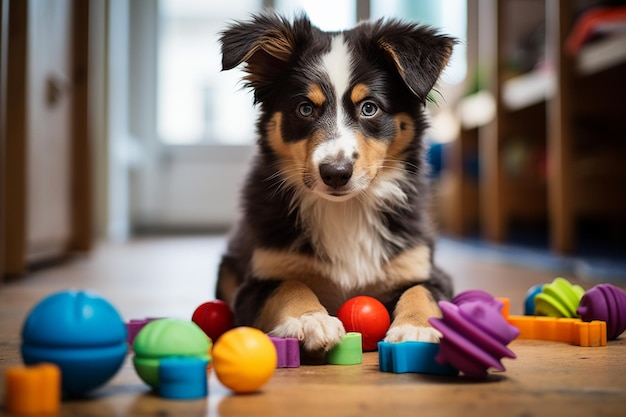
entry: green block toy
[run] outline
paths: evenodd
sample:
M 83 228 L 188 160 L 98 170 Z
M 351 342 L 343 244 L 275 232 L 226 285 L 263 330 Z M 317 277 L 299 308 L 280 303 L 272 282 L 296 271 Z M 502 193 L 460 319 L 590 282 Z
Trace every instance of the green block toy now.
M 341 342 L 330 350 L 326 355 L 326 363 L 336 365 L 353 365 L 362 363 L 362 337 L 361 333 L 353 332 L 349 332 L 343 337 Z

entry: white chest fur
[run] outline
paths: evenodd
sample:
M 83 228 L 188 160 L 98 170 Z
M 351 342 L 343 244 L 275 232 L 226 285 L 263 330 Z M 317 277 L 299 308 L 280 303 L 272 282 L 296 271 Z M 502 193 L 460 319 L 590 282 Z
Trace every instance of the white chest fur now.
M 397 204 L 406 201 L 406 196 L 393 178 L 380 179 L 365 192 L 349 200 L 341 202 L 330 201 L 314 196 L 303 197 L 300 202 L 300 217 L 318 256 L 328 265 L 327 276 L 340 287 L 347 291 L 368 286 L 384 279 L 383 267 L 390 260 L 392 244 L 403 245 L 399 237 L 391 235 L 379 211 L 392 201 Z

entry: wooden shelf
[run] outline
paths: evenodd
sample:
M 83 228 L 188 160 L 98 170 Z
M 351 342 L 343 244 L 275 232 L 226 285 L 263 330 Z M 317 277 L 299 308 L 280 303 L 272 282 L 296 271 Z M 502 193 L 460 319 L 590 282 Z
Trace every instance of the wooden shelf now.
M 553 71 L 546 70 L 544 71 L 533 71 L 510 79 L 504 82 L 502 88 L 502 100 L 507 109 L 513 111 L 520 110 L 545 101 L 551 99 L 554 95 L 556 87 L 556 76 Z
M 617 34 L 599 41 L 584 46 L 578 55 L 576 61 L 578 73 L 582 75 L 591 75 L 626 62 L 626 34 Z
M 489 123 L 494 120 L 496 109 L 496 102 L 491 92 L 484 90 L 465 97 L 460 101 L 459 108 L 459 115 L 462 127 L 467 130 L 476 128 L 487 125 Z
M 475 218 L 464 216 L 452 233 L 463 232 L 469 224 L 477 223 L 485 239 L 498 242 L 510 239 L 510 224 L 519 221 L 523 223 L 533 222 L 544 229 L 555 252 L 571 252 L 577 248 L 581 220 L 590 220 L 619 225 L 626 225 L 626 193 L 620 192 L 626 180 L 626 144 L 622 139 L 626 136 L 626 125 L 623 120 L 626 109 L 626 34 L 616 35 L 585 45 L 575 58 L 566 52 L 565 43 L 579 13 L 577 6 L 582 3 L 571 0 L 473 0 L 476 21 L 468 23 L 468 43 L 478 43 L 472 58 L 485 79 L 484 92 L 462 99 L 459 110 L 463 128 L 459 139 L 453 147 L 458 153 L 473 150 L 479 162 L 480 175 L 477 186 L 464 180 L 467 176 L 462 164 L 450 165 L 457 195 L 452 198 L 456 207 L 477 207 Z M 541 69 L 510 77 L 510 73 L 524 67 L 509 65 L 520 53 L 515 48 L 524 43 L 530 33 L 535 33 L 538 21 L 544 21 L 545 35 L 532 39 L 544 39 L 544 45 L 536 47 L 546 53 L 533 64 L 541 63 Z M 493 107 L 485 106 L 485 97 L 495 97 Z

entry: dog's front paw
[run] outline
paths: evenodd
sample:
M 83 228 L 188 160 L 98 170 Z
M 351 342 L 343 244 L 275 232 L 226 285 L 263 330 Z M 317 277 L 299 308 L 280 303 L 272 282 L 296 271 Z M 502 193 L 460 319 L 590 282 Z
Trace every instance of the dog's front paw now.
M 396 343 L 407 341 L 414 341 L 431 342 L 435 343 L 439 342 L 442 336 L 439 331 L 432 327 L 424 327 L 405 324 L 399 326 L 393 327 L 389 329 L 384 340 L 385 342 Z
M 298 318 L 290 317 L 282 323 L 274 328 L 270 333 L 272 336 L 283 337 L 293 337 L 298 339 L 303 342 L 304 348 L 309 351 L 322 350 L 328 350 L 340 342 L 345 333 L 344 325 L 336 318 L 324 313 L 313 313 L 303 315 Z

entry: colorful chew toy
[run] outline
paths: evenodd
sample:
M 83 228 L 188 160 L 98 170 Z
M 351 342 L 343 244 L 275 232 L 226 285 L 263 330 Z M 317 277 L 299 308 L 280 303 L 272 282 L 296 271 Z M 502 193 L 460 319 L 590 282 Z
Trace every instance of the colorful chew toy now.
M 31 366 L 14 366 L 6 368 L 5 377 L 5 407 L 7 412 L 11 414 L 28 415 L 38 415 L 57 414 L 60 408 L 61 396 L 61 372 L 59 367 L 53 364 L 47 363 L 43 363 Z
M 174 319 L 160 319 L 148 323 L 137 335 L 133 346 L 134 354 L 133 363 L 136 371 L 142 380 L 155 389 L 160 389 L 160 378 L 159 374 L 161 362 L 165 359 L 174 358 L 183 358 L 201 360 L 208 364 L 210 360 L 209 352 L 211 345 L 211 341 L 201 329 L 194 323 L 190 321 Z
M 215 300 L 204 303 L 197 307 L 192 316 L 192 321 L 198 325 L 209 337 L 214 343 L 224 333 L 234 327 L 234 315 L 228 304 L 226 302 L 219 300 Z
M 377 343 L 383 339 L 390 325 L 390 317 L 388 312 L 384 305 L 379 301 L 372 297 L 366 296 L 357 296 L 346 301 L 340 308 L 337 313 L 337 317 L 343 324 L 346 332 L 357 332 L 362 334 L 362 351 L 375 351 L 377 348 Z
M 583 295 L 577 310 L 582 319 L 587 322 L 595 320 L 600 320 L 606 322 L 607 326 L 607 338 L 611 340 L 615 339 L 626 330 L 626 292 L 619 288 L 610 284 L 598 284 L 589 290 Z
M 469 377 L 476 378 L 485 377 L 490 366 L 503 372 L 504 368 L 501 362 L 502 357 L 515 358 L 515 354 L 506 347 L 519 333 L 518 329 L 513 326 L 509 325 L 498 309 L 483 301 L 467 301 L 458 306 L 449 302 L 441 301 L 439 305 L 443 314 L 442 318 L 429 318 L 431 325 L 441 332 L 443 336 L 440 345 L 440 352 L 435 358 L 440 365 L 449 364 Z
M 451 301 L 454 305 L 460 306 L 466 303 L 471 302 L 479 301 L 499 311 L 501 311 L 504 307 L 503 301 L 493 297 L 493 296 L 486 291 L 475 289 L 462 292 L 455 296 Z
M 530 339 L 563 342 L 585 347 L 599 347 L 607 345 L 607 329 L 606 322 L 596 320 L 589 322 L 584 322 L 578 318 L 560 318 L 541 316 L 528 316 L 508 316 L 506 321 L 520 330 L 519 339 Z
M 276 349 L 277 353 L 277 368 L 294 368 L 299 367 L 301 362 L 300 357 L 300 348 L 298 339 L 294 338 L 282 338 L 269 336 Z
M 126 323 L 127 335 L 128 333 L 127 340 L 128 344 L 132 347 L 134 340 L 143 327 L 149 323 L 160 318 L 145 318 L 143 319 L 132 319 Z
M 571 318 L 578 317 L 576 311 L 581 299 L 585 292 L 583 288 L 577 285 L 571 284 L 568 280 L 559 277 L 554 279 L 551 283 L 543 285 L 542 292 L 536 295 L 534 299 L 535 305 L 535 315 L 542 316 Z
M 533 286 L 527 291 L 524 304 L 524 315 L 529 316 L 535 316 L 535 297 L 542 292 L 544 284 L 539 284 L 534 286 Z
M 380 371 L 398 373 L 421 373 L 443 375 L 457 375 L 459 370 L 447 364 L 441 365 L 435 359 L 440 351 L 440 347 L 439 343 L 408 341 L 399 343 L 379 342 L 378 346 L 379 364 Z
M 158 392 L 160 397 L 171 399 L 192 399 L 201 398 L 207 396 L 208 392 L 207 371 L 208 361 L 204 359 L 193 357 L 167 357 L 160 360 L 158 377 L 159 381 Z
M 216 343 L 213 349 L 213 368 L 217 377 L 222 384 L 237 393 L 248 393 L 255 392 L 271 378 L 277 366 L 277 353 L 273 343 L 268 336 L 258 329 L 247 327 L 238 327 L 224 333 Z
M 93 292 L 70 290 L 50 295 L 37 304 L 28 316 L 23 327 L 21 352 L 26 365 L 44 362 L 54 363 L 62 370 L 62 391 L 69 396 L 80 396 L 106 383 L 120 368 L 128 351 L 126 327 L 116 309 L 106 300 Z
M 335 346 L 326 353 L 326 363 L 334 365 L 353 365 L 362 363 L 362 334 L 355 332 L 348 332 L 342 339 L 340 343 Z

